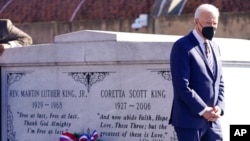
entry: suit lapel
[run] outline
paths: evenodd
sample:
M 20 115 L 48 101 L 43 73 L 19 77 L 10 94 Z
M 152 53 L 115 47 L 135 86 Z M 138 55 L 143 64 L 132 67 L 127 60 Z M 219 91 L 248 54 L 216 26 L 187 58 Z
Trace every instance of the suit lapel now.
M 194 46 L 195 49 L 203 60 L 206 65 L 207 68 L 210 76 L 214 79 L 212 80 L 215 80 L 217 75 L 217 64 L 218 66 L 217 61 L 217 60 L 216 56 L 218 56 L 214 54 L 216 54 L 216 50 L 215 52 L 213 48 L 212 51 L 213 49 L 214 62 L 215 60 L 214 64 L 216 65 L 215 67 L 215 71 L 213 75 L 212 70 L 210 70 L 209 65 L 206 58 L 205 57 L 205 56 L 200 46 L 198 41 L 195 37 L 192 32 L 188 35 L 189 40 L 191 41 L 193 46 Z M 214 49 L 214 45 L 209 43 L 212 49 L 213 47 Z
M 200 46 L 199 47 L 199 42 L 198 41 L 195 37 L 191 31 L 190 34 L 188 36 L 189 40 L 191 41 L 192 45 L 196 50 L 200 56 L 204 61 L 206 60 L 204 56 L 203 52 Z
M 207 59 L 204 54 L 200 46 L 198 46 L 194 48 L 196 49 L 196 50 L 204 62 L 207 68 L 210 75 L 214 78 L 215 76 L 212 72 L 212 70 L 211 70 L 207 61 Z M 217 71 L 213 72 L 216 73 L 216 72 Z M 214 56 L 214 55 L 213 54 L 213 56 Z M 216 66 L 216 68 L 217 68 L 217 67 Z M 216 69 L 215 68 L 215 70 L 216 70 Z
M 205 62 L 206 63 L 207 63 L 206 59 L 202 50 L 200 46 L 198 44 L 195 48 L 198 53 L 200 56 Z

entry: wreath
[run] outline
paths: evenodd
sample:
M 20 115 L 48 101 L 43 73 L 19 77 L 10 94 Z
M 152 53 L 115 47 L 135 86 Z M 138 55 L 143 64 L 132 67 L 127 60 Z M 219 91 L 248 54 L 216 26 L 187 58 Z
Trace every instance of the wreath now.
M 89 128 L 87 133 L 78 134 L 80 133 L 72 133 L 67 131 L 62 133 L 60 136 L 60 137 L 59 141 L 101 141 L 99 140 L 98 139 L 98 134 L 96 130 L 94 130 L 90 135 Z

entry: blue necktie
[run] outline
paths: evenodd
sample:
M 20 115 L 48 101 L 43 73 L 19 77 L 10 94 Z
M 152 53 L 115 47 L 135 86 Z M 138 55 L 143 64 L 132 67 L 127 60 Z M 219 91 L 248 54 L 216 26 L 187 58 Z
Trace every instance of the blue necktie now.
M 205 53 L 209 67 L 213 74 L 214 69 L 213 68 L 213 61 L 212 52 L 210 47 L 207 42 L 204 42 L 205 49 Z

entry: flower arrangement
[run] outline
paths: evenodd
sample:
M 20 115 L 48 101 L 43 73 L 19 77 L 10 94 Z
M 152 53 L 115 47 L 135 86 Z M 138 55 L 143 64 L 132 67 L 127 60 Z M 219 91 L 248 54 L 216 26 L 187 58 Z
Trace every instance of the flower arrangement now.
M 60 136 L 60 137 L 59 141 L 101 141 L 98 138 L 98 134 L 96 130 L 95 130 L 90 134 L 89 128 L 87 132 L 88 133 L 77 134 L 79 133 L 73 133 L 75 134 L 65 131 L 67 132 L 63 132 Z

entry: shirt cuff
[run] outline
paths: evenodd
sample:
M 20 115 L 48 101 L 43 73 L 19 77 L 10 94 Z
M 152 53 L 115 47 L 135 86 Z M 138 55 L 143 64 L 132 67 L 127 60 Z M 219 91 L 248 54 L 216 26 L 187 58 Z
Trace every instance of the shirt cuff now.
M 14 41 L 10 41 L 7 43 L 9 43 L 11 47 L 19 47 L 21 45 L 19 44 Z
M 208 107 L 204 108 L 201 112 L 199 112 L 200 117 L 201 116 L 207 111 Z

